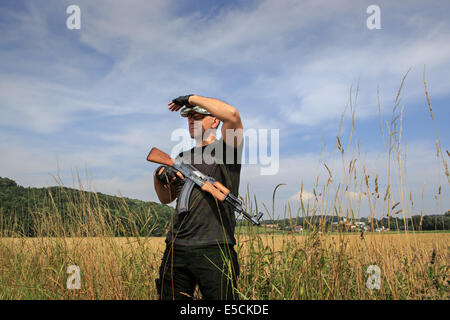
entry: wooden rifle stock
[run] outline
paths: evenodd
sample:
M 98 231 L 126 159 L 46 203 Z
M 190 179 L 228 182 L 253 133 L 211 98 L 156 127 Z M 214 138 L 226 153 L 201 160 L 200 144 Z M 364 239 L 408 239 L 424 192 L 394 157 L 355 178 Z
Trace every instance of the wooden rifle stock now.
M 163 165 L 172 166 L 174 165 L 174 161 L 169 155 L 155 147 L 153 147 L 147 157 L 147 160 L 151 162 L 158 163 Z
M 223 193 L 223 188 L 222 190 L 219 188 L 218 187 L 217 181 L 212 184 L 208 181 L 207 181 L 202 185 L 201 189 L 204 191 L 208 192 L 216 198 L 221 202 L 223 202 L 227 194 L 225 193 Z M 224 186 L 222 187 L 226 189 Z

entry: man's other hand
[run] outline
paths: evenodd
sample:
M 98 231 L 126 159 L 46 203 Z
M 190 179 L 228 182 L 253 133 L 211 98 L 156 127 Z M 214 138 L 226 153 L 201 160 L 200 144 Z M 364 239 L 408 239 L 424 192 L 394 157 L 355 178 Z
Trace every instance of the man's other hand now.
M 180 109 L 184 106 L 190 106 L 189 101 L 189 97 L 193 95 L 186 95 L 184 96 L 180 96 L 174 99 L 168 104 L 171 111 L 177 111 Z

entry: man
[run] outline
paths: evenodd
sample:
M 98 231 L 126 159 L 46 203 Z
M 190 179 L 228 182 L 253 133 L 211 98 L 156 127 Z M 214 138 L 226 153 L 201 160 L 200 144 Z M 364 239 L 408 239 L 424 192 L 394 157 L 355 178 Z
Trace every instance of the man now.
M 236 220 L 233 209 L 227 204 L 222 203 L 206 192 L 195 186 L 190 196 L 189 211 L 181 214 L 176 212 L 166 238 L 166 249 L 163 256 L 156 285 L 160 299 L 192 299 L 197 284 L 204 299 L 237 299 L 236 280 L 239 273 L 239 266 L 234 246 L 236 242 L 234 235 Z M 180 114 L 188 119 L 190 136 L 195 140 L 195 147 L 178 155 L 189 162 L 201 172 L 214 178 L 222 183 L 237 196 L 240 177 L 243 131 L 243 126 L 238 111 L 232 106 L 220 100 L 196 95 L 180 96 L 169 103 L 169 110 L 173 112 L 179 111 L 185 105 Z M 154 172 L 154 186 L 161 203 L 167 204 L 176 199 L 184 184 L 184 177 L 169 167 L 161 166 Z M 216 139 L 216 131 L 222 121 L 222 139 Z

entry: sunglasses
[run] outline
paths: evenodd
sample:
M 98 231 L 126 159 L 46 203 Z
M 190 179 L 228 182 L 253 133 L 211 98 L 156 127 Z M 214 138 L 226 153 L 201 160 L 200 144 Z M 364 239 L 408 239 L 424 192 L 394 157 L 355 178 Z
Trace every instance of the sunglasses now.
M 192 119 L 196 120 L 194 121 L 201 120 L 206 116 L 204 114 L 196 113 L 190 113 L 187 115 L 188 119 L 194 118 Z

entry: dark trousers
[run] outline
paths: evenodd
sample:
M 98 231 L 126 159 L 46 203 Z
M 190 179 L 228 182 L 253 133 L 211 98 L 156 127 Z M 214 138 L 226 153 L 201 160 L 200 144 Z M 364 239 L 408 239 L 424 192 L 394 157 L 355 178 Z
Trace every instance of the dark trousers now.
M 159 272 L 159 279 L 156 280 L 156 287 L 158 291 L 159 298 L 163 300 L 174 299 L 178 300 L 185 299 L 192 299 L 196 285 L 198 285 L 203 298 L 207 300 L 230 300 L 239 299 L 236 290 L 236 280 L 239 274 L 239 266 L 236 252 L 232 245 L 220 245 L 203 247 L 175 246 L 171 244 L 167 244 L 162 260 Z

